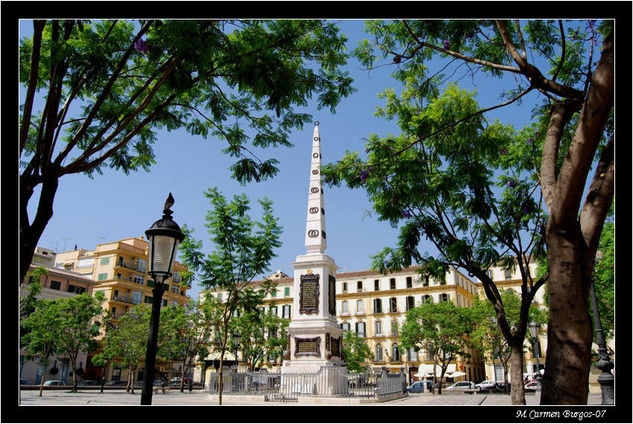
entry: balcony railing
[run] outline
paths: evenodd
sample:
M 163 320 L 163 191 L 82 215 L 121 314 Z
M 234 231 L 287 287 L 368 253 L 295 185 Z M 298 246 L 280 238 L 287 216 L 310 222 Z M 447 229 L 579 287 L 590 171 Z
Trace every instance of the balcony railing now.
M 131 304 L 135 304 L 135 303 L 132 298 L 133 297 L 127 296 L 120 296 L 116 295 L 118 296 L 113 296 L 112 300 L 114 301 L 126 303 Z
M 126 268 L 138 271 L 145 273 L 146 271 L 146 265 L 141 266 L 140 264 L 136 262 L 132 262 L 124 261 L 119 260 L 117 263 L 117 266 Z

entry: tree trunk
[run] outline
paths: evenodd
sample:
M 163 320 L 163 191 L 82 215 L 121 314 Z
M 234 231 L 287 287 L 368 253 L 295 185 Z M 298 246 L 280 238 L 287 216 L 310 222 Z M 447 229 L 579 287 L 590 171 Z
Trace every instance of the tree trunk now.
M 39 397 L 42 397 L 43 389 L 43 385 L 45 381 L 46 371 L 47 366 L 45 364 L 43 367 L 43 371 L 40 383 L 40 386 Z
M 180 392 L 183 393 L 184 391 L 185 370 L 186 362 L 186 356 L 185 359 L 183 359 L 181 371 L 181 377 Z
M 588 395 L 588 386 L 592 337 L 592 327 L 589 314 L 588 293 L 589 284 L 583 277 L 581 266 L 584 262 L 582 245 L 583 241 L 578 222 L 574 222 L 570 225 L 558 226 L 550 219 L 546 235 L 548 250 L 549 290 L 550 318 L 548 324 L 548 341 L 541 404 L 548 405 L 575 405 L 586 404 Z
M 524 362 L 523 349 L 523 345 L 517 341 L 515 336 L 511 348 L 511 355 L 510 359 L 511 363 L 510 369 L 511 375 L 511 390 L 510 392 L 512 405 L 526 405 L 523 381 L 523 368 Z
M 76 357 L 70 356 L 69 354 L 70 357 L 71 365 L 73 372 L 73 380 L 71 392 L 77 392 L 77 381 L 76 362 Z
M 57 177 L 53 176 L 43 180 L 37 211 L 33 222 L 29 224 L 28 213 L 28 202 L 33 192 L 33 188 L 28 186 L 24 178 L 20 178 L 20 194 L 21 198 L 20 211 L 20 241 L 21 245 L 20 256 L 20 281 L 23 281 L 30 267 L 35 249 L 46 226 L 53 215 L 53 204 L 56 191 L 58 187 L 58 181 Z

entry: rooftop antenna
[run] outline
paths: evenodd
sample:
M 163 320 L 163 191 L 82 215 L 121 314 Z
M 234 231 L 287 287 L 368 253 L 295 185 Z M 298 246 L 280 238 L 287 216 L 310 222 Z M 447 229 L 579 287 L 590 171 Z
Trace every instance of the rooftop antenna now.
M 75 237 L 74 236 L 70 236 L 72 237 L 62 238 L 64 242 L 63 252 L 64 251 L 65 253 L 66 249 L 66 241 L 71 239 Z

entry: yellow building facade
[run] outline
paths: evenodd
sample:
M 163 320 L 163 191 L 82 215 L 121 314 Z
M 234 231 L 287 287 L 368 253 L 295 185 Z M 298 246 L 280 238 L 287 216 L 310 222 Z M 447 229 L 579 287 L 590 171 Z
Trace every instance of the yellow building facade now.
M 148 256 L 149 242 L 142 236 L 97 245 L 95 250 L 80 249 L 56 254 L 56 267 L 74 271 L 90 278 L 96 282 L 92 293 L 103 292 L 105 299 L 103 307 L 111 319 L 116 320 L 126 313 L 130 308 L 142 303 L 152 304 L 153 300 L 152 289 L 155 283 L 148 275 Z M 168 286 L 165 290 L 162 300 L 162 306 L 186 304 L 190 299 L 187 295 L 188 288 L 181 286 L 182 278 L 180 274 L 187 269 L 184 265 L 176 261 L 173 267 L 173 276 L 164 282 Z M 105 376 L 107 380 L 123 380 L 127 378 L 126 370 L 108 365 Z M 178 365 L 170 363 L 159 363 L 156 370 L 168 376 L 179 374 Z M 86 369 L 86 374 L 92 373 L 100 376 L 101 370 Z M 101 339 L 106 329 L 102 328 Z

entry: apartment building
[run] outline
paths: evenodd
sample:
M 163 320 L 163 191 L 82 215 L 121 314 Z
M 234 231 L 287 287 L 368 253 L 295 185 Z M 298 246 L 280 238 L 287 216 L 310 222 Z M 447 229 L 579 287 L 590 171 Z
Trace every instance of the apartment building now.
M 148 254 L 149 242 L 142 236 L 97 245 L 95 250 L 80 249 L 56 254 L 55 262 L 57 267 L 76 272 L 89 277 L 96 282 L 93 292 L 102 291 L 105 297 L 104 308 L 112 319 L 118 319 L 134 306 L 143 303 L 151 304 L 153 300 L 152 289 L 155 283 L 148 274 Z M 162 306 L 175 305 L 185 305 L 188 301 L 187 288 L 180 285 L 182 281 L 181 272 L 186 271 L 186 266 L 176 261 L 173 267 L 173 276 L 165 281 L 166 287 L 162 300 Z M 106 368 L 106 380 L 117 380 L 127 378 L 126 370 L 114 366 Z M 170 363 L 157 363 L 157 370 L 169 376 L 174 375 L 178 372 L 177 365 Z M 95 369 L 90 362 L 86 370 L 86 375 L 100 376 L 101 369 Z M 105 333 L 103 328 L 101 338 Z
M 423 372 L 433 372 L 433 360 L 422 351 L 416 352 L 411 349 L 402 354 L 399 348 L 399 338 L 398 331 L 405 319 L 407 311 L 426 302 L 452 301 L 459 306 L 470 307 L 477 292 L 477 285 L 458 270 L 452 268 L 448 271 L 444 282 L 431 279 L 422 281 L 418 273 L 418 267 L 411 267 L 401 271 L 385 275 L 371 270 L 338 273 L 336 277 L 336 313 L 339 324 L 343 329 L 353 331 L 366 338 L 368 344 L 374 355 L 374 359 L 366 364 L 377 370 L 384 367 L 393 372 L 403 371 L 408 377 L 408 381 L 416 380 L 415 374 Z M 279 271 L 266 278 L 277 283 L 277 290 L 265 298 L 264 307 L 277 313 L 281 317 L 291 319 L 294 293 L 294 283 L 293 278 Z M 471 352 L 471 359 L 461 359 L 449 366 L 447 373 L 458 371 L 465 372 L 464 378 L 479 381 L 483 380 L 485 376 L 483 361 L 478 352 Z M 206 291 L 222 300 L 227 295 L 221 289 Z M 282 364 L 262 364 L 272 369 L 276 369 Z M 263 281 L 254 281 L 253 285 L 260 285 Z M 207 366 L 212 365 L 209 359 Z
M 37 266 L 43 266 L 47 269 L 48 273 L 40 278 L 41 289 L 36 298 L 53 300 L 63 298 L 72 297 L 84 293 L 92 293 L 95 285 L 95 281 L 80 274 L 62 269 L 51 268 L 53 263 L 50 259 L 54 259 L 55 254 L 49 249 L 38 248 L 30 269 L 34 270 Z M 31 384 L 40 384 L 43 372 L 43 366 L 38 362 L 33 360 L 27 361 L 25 351 L 21 348 L 20 355 L 20 379 L 26 379 Z M 70 360 L 65 354 L 60 354 L 52 358 L 49 367 L 58 369 L 60 373 L 54 378 L 59 378 L 65 381 L 72 379 L 72 371 L 70 367 Z M 20 298 L 26 296 L 28 289 L 28 284 L 34 277 L 27 276 L 20 286 Z M 87 363 L 87 352 L 81 352 L 77 360 L 78 368 L 84 368 Z M 48 370 L 47 372 L 48 377 L 53 378 Z

